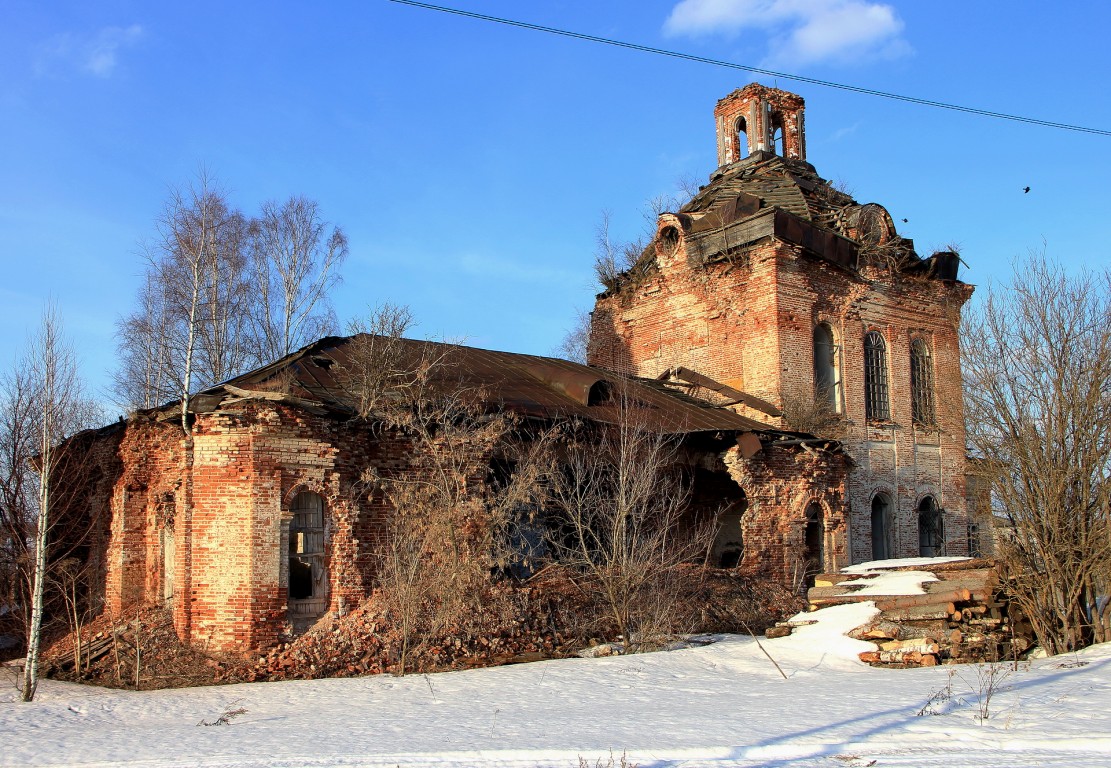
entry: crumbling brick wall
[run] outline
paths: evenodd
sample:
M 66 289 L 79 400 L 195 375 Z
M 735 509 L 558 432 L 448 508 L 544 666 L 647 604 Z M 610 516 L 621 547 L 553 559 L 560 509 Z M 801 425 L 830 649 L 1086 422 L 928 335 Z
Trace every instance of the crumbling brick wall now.
M 745 492 L 749 506 L 742 518 L 745 546 L 740 568 L 742 573 L 771 578 L 801 590 L 805 576 L 807 512 L 814 504 L 820 508 L 822 570 L 834 570 L 849 563 L 848 522 L 845 481 L 849 460 L 845 455 L 798 445 L 781 447 L 767 446 L 753 457 L 745 458 L 737 446 L 729 449 L 723 457 L 730 476 Z
M 288 568 L 291 504 L 305 490 L 323 497 L 327 610 L 342 612 L 359 604 L 373 588 L 378 546 L 383 542 L 389 506 L 381 491 L 365 480 L 364 471 L 373 467 L 377 476 L 388 478 L 422 470 L 411 440 L 384 425 L 312 414 L 298 407 L 263 401 L 197 415 L 191 436 L 186 439 L 177 423 L 140 415 L 94 439 L 99 483 L 85 494 L 92 508 L 103 509 L 104 530 L 91 549 L 90 559 L 99 562 L 98 601 L 112 615 L 124 617 L 140 605 L 172 601 L 176 629 L 183 640 L 213 649 L 241 651 L 271 646 L 290 630 Z M 480 490 L 484 470 L 467 484 Z

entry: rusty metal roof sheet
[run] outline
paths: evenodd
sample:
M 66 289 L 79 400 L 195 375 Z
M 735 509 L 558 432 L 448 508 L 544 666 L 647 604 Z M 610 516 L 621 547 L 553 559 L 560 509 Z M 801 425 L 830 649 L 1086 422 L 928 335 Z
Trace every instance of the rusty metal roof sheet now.
M 636 407 L 637 418 L 653 430 L 673 434 L 715 431 L 781 433 L 772 427 L 674 389 L 659 381 L 631 377 L 561 359 L 432 342 L 402 339 L 400 355 L 402 368 L 429 359 L 436 360 L 436 376 L 442 387 L 461 386 L 480 391 L 487 405 L 538 419 L 578 418 L 605 423 L 617 423 L 619 416 L 616 402 L 601 395 L 607 386 L 623 393 Z M 214 410 L 225 399 L 240 396 L 245 391 L 264 393 L 279 384 L 281 394 L 274 397 L 306 408 L 353 414 L 356 409 L 354 374 L 357 337 L 326 337 L 271 364 L 199 393 L 193 399 L 197 411 Z

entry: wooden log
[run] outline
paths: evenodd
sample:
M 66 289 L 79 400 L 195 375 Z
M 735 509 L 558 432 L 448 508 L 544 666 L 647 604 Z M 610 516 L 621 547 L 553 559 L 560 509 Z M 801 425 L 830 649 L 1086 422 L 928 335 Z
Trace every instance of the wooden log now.
M 939 644 L 931 638 L 918 638 L 920 639 L 900 640 L 894 640 L 882 643 L 880 646 L 880 651 L 901 651 L 905 653 L 915 652 L 925 654 L 936 654 L 939 650 Z
M 964 602 L 969 599 L 969 592 L 965 590 L 952 590 L 943 592 L 913 595 L 887 596 L 875 596 L 876 605 L 880 610 L 884 610 L 925 606 L 944 606 L 951 603 Z
M 967 602 L 969 593 L 965 590 L 953 590 L 947 592 L 932 594 L 898 595 L 863 595 L 853 594 L 810 598 L 810 606 L 825 607 L 869 601 L 873 601 L 881 611 L 896 610 L 923 606 L 942 607 L 959 602 Z
M 944 607 L 939 608 L 932 606 L 918 606 L 896 611 L 886 611 L 882 614 L 886 620 L 897 622 L 931 620 L 947 620 L 952 616 L 950 612 L 945 610 Z
M 951 583 L 966 580 L 973 580 L 988 583 L 998 582 L 999 579 L 997 571 L 993 568 L 977 568 L 952 571 L 946 571 L 939 569 L 930 570 L 937 578 L 943 582 Z
M 821 574 L 815 577 L 814 587 L 825 587 L 834 586 L 846 581 L 877 578 L 878 574 L 840 574 Z
M 856 593 L 853 589 L 844 587 L 843 585 L 837 585 L 833 586 L 816 586 L 809 589 L 807 595 L 809 600 L 813 602 L 826 598 L 852 597 Z M 860 584 L 859 589 L 868 585 Z

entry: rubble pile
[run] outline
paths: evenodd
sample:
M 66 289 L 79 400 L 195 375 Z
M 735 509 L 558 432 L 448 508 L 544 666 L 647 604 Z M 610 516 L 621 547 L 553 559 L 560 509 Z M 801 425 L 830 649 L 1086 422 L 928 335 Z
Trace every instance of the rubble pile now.
M 524 583 L 503 582 L 490 584 L 466 622 L 442 628 L 434 635 L 418 633 L 409 642 L 406 672 L 428 672 L 507 664 L 570 656 L 618 637 L 589 580 L 558 567 L 551 567 Z M 222 681 L 245 681 L 350 676 L 398 671 L 403 635 L 372 598 L 347 616 L 328 616 L 303 635 L 245 663 L 219 666 L 217 678 Z M 788 589 L 772 582 L 740 576 L 733 572 L 692 566 L 681 569 L 669 587 L 677 592 L 676 615 L 666 617 L 673 627 L 690 633 L 760 631 L 800 609 L 804 603 Z
M 395 617 L 386 612 L 376 594 L 346 615 L 327 614 L 311 629 L 264 652 L 245 656 L 211 654 L 203 647 L 182 645 L 175 633 L 171 613 L 165 608 L 145 608 L 129 619 L 113 621 L 104 616 L 82 628 L 79 655 L 71 633 L 49 647 L 44 654 L 46 675 L 60 679 L 85 681 L 108 686 L 146 689 L 254 681 L 356 676 L 399 672 L 404 636 Z M 431 623 L 425 611 L 411 628 L 406 649 L 405 672 L 428 672 L 516 663 L 576 655 L 582 650 L 620 639 L 596 588 L 588 578 L 557 566 L 550 566 L 527 581 L 491 581 L 453 623 Z M 804 608 L 806 603 L 790 590 L 774 582 L 742 576 L 733 571 L 687 566 L 672 574 L 666 587 L 673 610 L 660 618 L 675 633 L 759 632 Z M 637 642 L 641 650 L 667 646 L 667 642 Z
M 990 662 L 1021 657 L 1034 645 L 1032 626 L 1007 598 L 994 562 L 987 559 L 967 559 L 929 565 L 928 570 L 938 580 L 921 583 L 924 594 L 879 594 L 868 588 L 871 581 L 884 574 L 900 571 L 923 571 L 922 565 L 908 565 L 874 569 L 863 573 L 821 574 L 808 594 L 811 610 L 853 602 L 874 601 L 880 612 L 872 621 L 850 633 L 850 637 L 875 643 L 878 650 L 861 653 L 860 659 L 870 664 L 888 666 L 932 666 L 942 663 Z
M 200 649 L 185 647 L 175 633 L 172 616 L 169 610 L 161 607 L 148 607 L 136 612 L 132 619 L 113 621 L 105 615 L 81 627 L 79 643 L 77 633 L 71 632 L 44 648 L 43 665 L 46 677 L 74 681 L 87 681 L 110 687 L 150 689 L 210 684 L 213 680 L 213 661 Z

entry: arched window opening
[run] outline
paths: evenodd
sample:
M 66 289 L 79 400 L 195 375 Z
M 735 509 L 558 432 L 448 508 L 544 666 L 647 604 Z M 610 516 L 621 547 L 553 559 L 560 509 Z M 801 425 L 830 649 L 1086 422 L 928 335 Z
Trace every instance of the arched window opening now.
M 162 602 L 169 603 L 173 601 L 176 573 L 175 516 L 175 500 L 172 494 L 163 494 L 159 501 L 159 516 L 161 524 L 162 594 Z
M 587 406 L 607 405 L 615 403 L 614 387 L 610 381 L 600 380 L 593 383 L 588 391 L 587 402 Z
M 327 604 L 327 583 L 325 567 L 324 536 L 324 502 L 322 496 L 309 492 L 301 492 L 295 497 L 291 506 L 292 518 L 289 529 L 288 577 L 289 611 L 292 620 L 317 618 L 325 612 Z
M 711 562 L 719 568 L 733 568 L 739 566 L 743 562 L 744 550 L 743 517 L 748 507 L 748 502 L 742 491 L 742 498 L 732 504 L 721 513 L 718 518 L 719 529 L 714 543 L 711 555 Z
M 735 158 L 739 160 L 748 156 L 749 152 L 749 144 L 747 134 L 747 123 L 744 117 L 739 117 L 734 127 L 734 131 L 736 146 Z
M 883 560 L 892 558 L 894 554 L 893 528 L 894 529 L 893 509 L 890 499 L 883 493 L 877 495 L 872 499 L 871 512 L 872 560 Z
M 679 231 L 677 227 L 668 225 L 659 232 L 659 239 L 662 250 L 666 255 L 674 254 L 678 248 L 680 239 Z
M 834 412 L 840 412 L 840 397 L 837 352 L 831 327 L 826 323 L 821 323 L 814 327 L 813 341 L 815 404 Z
M 771 145 L 768 149 L 779 156 L 785 156 L 783 116 L 780 112 L 775 112 L 770 115 L 770 129 Z
M 823 572 L 825 559 L 824 545 L 825 533 L 822 507 L 815 501 L 807 507 L 805 515 L 806 523 L 804 539 L 805 543 L 805 582 L 807 587 L 812 587 L 815 582 L 816 576 Z
M 865 335 L 864 344 L 865 370 L 865 410 L 867 420 L 890 421 L 889 393 L 886 356 L 886 345 L 882 334 L 877 331 L 872 331 Z
M 933 497 L 927 496 L 922 499 L 918 508 L 919 552 L 920 557 L 935 557 L 944 555 L 944 544 L 942 512 Z
M 936 418 L 933 392 L 934 382 L 931 351 L 925 339 L 917 338 L 912 341 L 911 348 L 911 379 L 912 401 L 912 417 L 914 422 L 923 425 L 935 425 Z

